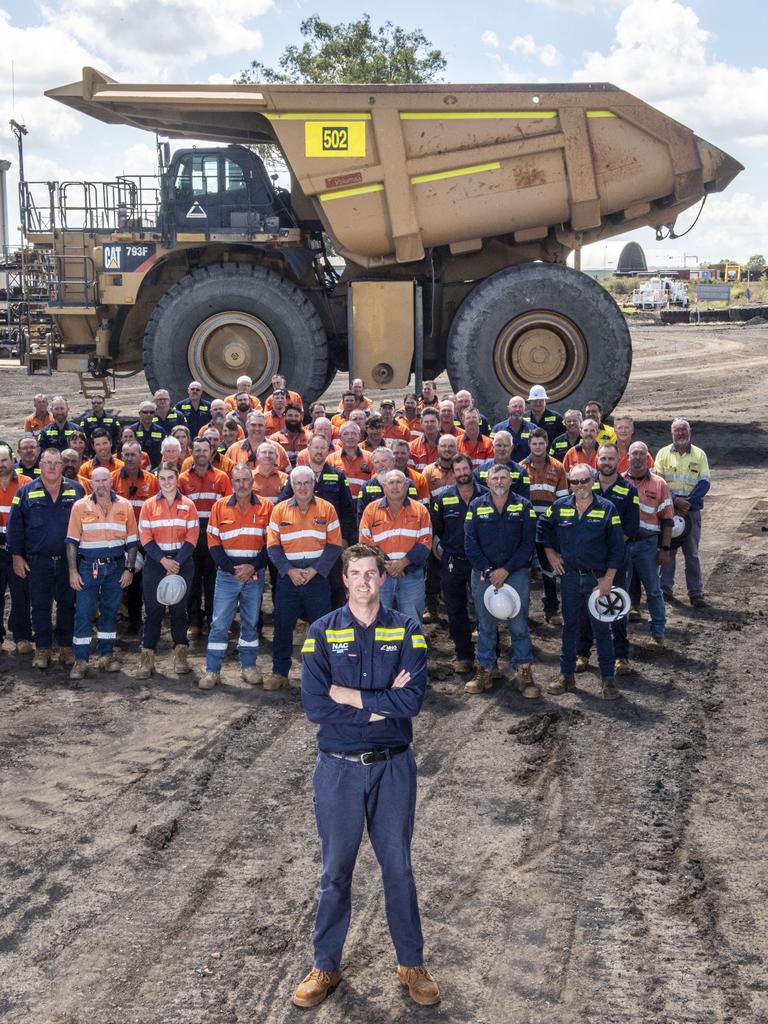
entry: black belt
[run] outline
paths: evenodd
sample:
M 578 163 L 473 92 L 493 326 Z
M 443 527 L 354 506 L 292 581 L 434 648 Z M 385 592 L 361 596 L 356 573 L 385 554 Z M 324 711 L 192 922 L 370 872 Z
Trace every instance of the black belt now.
M 125 556 L 121 554 L 121 556 L 91 559 L 83 557 L 82 561 L 88 564 L 104 564 L 121 563 L 125 561 Z
M 62 555 L 51 555 L 39 553 L 32 553 L 28 556 L 28 560 L 30 561 L 38 559 L 46 559 L 56 561 L 61 560 L 66 556 Z
M 369 765 L 390 759 L 390 758 L 405 752 L 409 749 L 409 744 L 380 750 L 361 752 L 338 752 L 322 751 L 332 757 L 343 760 L 347 760 L 359 763 L 363 765 Z

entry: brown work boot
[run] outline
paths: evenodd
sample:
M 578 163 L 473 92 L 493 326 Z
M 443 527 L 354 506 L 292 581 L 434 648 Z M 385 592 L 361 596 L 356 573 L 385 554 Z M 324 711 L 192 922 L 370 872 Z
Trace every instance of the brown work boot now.
M 51 652 L 47 649 L 36 649 L 31 667 L 41 670 L 45 670 L 49 666 L 51 658 Z
M 553 695 L 560 695 L 568 691 L 573 692 L 577 689 L 574 676 L 569 676 L 561 674 L 557 679 L 547 686 L 546 693 Z
M 69 645 L 64 647 L 60 647 L 58 659 L 60 665 L 65 666 L 73 666 L 75 661 L 74 652 L 73 648 Z
M 617 700 L 621 695 L 619 691 L 615 686 L 614 677 L 602 678 L 601 685 L 601 697 L 605 700 Z
M 118 659 L 114 653 L 109 655 L 101 656 L 98 660 L 98 668 L 102 671 L 113 673 L 121 672 L 121 665 Z
M 336 988 L 342 977 L 342 972 L 339 970 L 328 972 L 313 967 L 295 990 L 292 999 L 294 1005 L 305 1008 L 310 1008 L 318 1005 Z
M 532 665 L 529 663 L 518 666 L 515 678 L 519 691 L 523 697 L 530 699 L 535 699 L 541 697 L 541 692 L 539 687 L 534 682 L 532 674 Z
M 658 636 L 651 636 L 649 640 L 650 649 L 655 650 L 663 650 L 665 647 L 665 642 L 664 637 Z
M 34 651 L 34 647 L 30 640 L 20 640 L 16 646 L 16 653 L 22 655 L 32 654 Z
M 154 672 L 155 664 L 154 666 L 155 653 L 153 650 L 141 648 L 140 653 L 139 665 L 135 675 L 135 679 L 147 679 L 151 677 Z
M 631 673 L 632 669 L 628 659 L 622 658 L 617 658 L 615 661 L 615 675 L 627 675 Z
M 478 666 L 477 671 L 475 676 L 464 685 L 464 692 L 467 694 L 478 694 L 493 687 L 493 670 Z
M 273 673 L 264 680 L 263 687 L 265 691 L 275 691 L 281 688 L 290 686 L 288 677 L 280 674 Z
M 440 994 L 438 984 L 423 964 L 415 967 L 403 967 L 398 965 L 397 970 L 398 979 L 403 986 L 408 988 L 411 997 L 418 1005 L 434 1005 L 440 1001 Z
M 576 660 L 575 673 L 582 673 L 588 670 L 589 666 L 589 656 L 585 656 L 579 655 Z
M 636 605 L 632 605 L 628 614 L 628 621 L 633 622 L 639 622 L 643 621 L 643 617 L 640 608 Z
M 455 673 L 460 674 L 471 672 L 473 669 L 473 663 L 471 659 L 464 659 L 456 657 L 451 662 L 451 668 Z
M 205 672 L 198 682 L 198 686 L 200 689 L 209 690 L 220 684 L 221 678 L 219 673 L 209 672 Z
M 707 608 L 708 604 L 703 595 L 690 595 L 689 600 L 691 605 L 696 608 Z
M 73 681 L 80 680 L 86 677 L 88 668 L 88 663 L 84 660 L 76 660 L 69 673 L 69 679 Z
M 252 686 L 259 686 L 263 684 L 263 675 L 257 666 L 241 667 L 241 677 L 244 682 Z
M 173 668 L 176 674 L 188 674 L 191 670 L 188 660 L 188 645 L 179 644 L 174 647 L 173 652 Z

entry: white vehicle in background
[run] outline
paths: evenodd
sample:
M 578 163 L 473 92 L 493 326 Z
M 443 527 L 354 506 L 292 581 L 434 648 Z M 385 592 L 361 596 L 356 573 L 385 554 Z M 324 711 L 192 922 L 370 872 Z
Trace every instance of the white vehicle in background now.
M 655 309 L 676 306 L 687 308 L 689 304 L 689 298 L 685 282 L 667 277 L 652 277 L 646 281 L 638 288 L 633 290 L 631 303 L 638 309 Z

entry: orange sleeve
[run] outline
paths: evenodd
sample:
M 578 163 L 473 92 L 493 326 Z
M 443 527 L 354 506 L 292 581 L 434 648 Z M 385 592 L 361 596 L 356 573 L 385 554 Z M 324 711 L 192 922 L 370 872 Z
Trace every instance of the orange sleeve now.
M 225 499 L 219 499 L 213 504 L 209 517 L 208 524 L 207 539 L 209 548 L 216 546 L 220 546 L 221 542 L 219 534 L 219 511 L 221 503 Z

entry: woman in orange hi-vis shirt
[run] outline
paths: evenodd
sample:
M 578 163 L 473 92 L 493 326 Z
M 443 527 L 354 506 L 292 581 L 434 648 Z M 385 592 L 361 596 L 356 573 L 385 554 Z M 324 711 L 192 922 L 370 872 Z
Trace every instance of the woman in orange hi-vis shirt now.
M 154 670 L 154 657 L 166 608 L 157 599 L 157 585 L 168 574 L 180 574 L 190 589 L 194 570 L 193 555 L 199 534 L 199 521 L 197 507 L 178 490 L 179 469 L 175 464 L 162 463 L 158 471 L 159 493 L 145 501 L 139 518 L 139 536 L 146 558 L 143 574 L 143 595 L 145 611 L 145 620 L 139 669 L 135 677 L 141 679 L 149 678 Z M 187 602 L 184 600 L 170 607 L 171 631 L 174 646 L 174 670 L 180 674 L 188 673 Z

